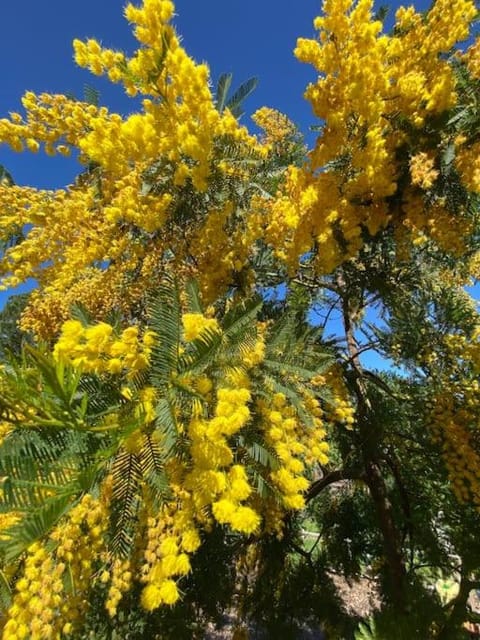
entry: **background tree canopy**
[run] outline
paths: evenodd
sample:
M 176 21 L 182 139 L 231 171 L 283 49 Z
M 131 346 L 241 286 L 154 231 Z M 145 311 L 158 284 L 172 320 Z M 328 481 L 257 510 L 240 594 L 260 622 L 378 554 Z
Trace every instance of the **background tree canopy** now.
M 139 45 L 132 55 L 101 46 L 96 40 L 73 41 L 76 63 L 123 86 L 136 110 L 125 117 L 103 106 L 97 90 L 87 89 L 83 98 L 26 92 L 22 111 L 0 121 L 0 141 L 16 150 L 77 157 L 81 168 L 73 185 L 48 191 L 19 185 L 5 168 L 0 172 L 0 277 L 6 290 L 32 278 L 39 284 L 28 296 L 12 298 L 0 315 L 0 476 L 3 482 L 0 509 L 0 624 L 4 640 L 66 638 L 200 638 L 226 624 L 232 637 L 296 638 L 309 627 L 339 639 L 465 638 L 475 622 L 471 596 L 480 586 L 480 439 L 479 422 L 480 318 L 466 287 L 477 280 L 479 267 L 480 119 L 480 46 L 472 31 L 478 12 L 473 0 L 437 0 L 426 14 L 400 7 L 391 33 L 384 33 L 382 12 L 374 16 L 372 0 L 325 0 L 314 39 L 298 39 L 295 55 L 319 74 L 305 92 L 319 121 L 316 144 L 308 150 L 295 124 L 270 106 L 259 109 L 252 118 L 263 133 L 254 136 L 239 121 L 243 101 L 255 87 L 254 78 L 232 90 L 232 74 L 223 74 L 212 92 L 208 67 L 191 59 L 172 25 L 174 6 L 170 0 L 145 0 L 124 10 Z M 361 612 L 345 600 L 345 588 L 359 580 L 372 584 L 373 604 Z M 393 365 L 372 371 L 365 363 L 367 352 Z

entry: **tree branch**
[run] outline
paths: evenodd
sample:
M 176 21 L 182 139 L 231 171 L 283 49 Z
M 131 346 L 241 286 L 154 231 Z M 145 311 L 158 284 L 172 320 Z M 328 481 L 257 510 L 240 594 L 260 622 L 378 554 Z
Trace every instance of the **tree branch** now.
M 337 276 L 337 284 L 342 291 L 342 303 L 343 321 L 352 379 L 351 388 L 357 399 L 357 425 L 362 441 L 361 448 L 365 472 L 365 480 L 377 513 L 378 522 L 383 540 L 383 545 L 388 568 L 390 587 L 393 601 L 399 611 L 404 612 L 406 605 L 405 582 L 406 572 L 403 555 L 400 535 L 396 525 L 392 506 L 386 484 L 382 474 L 377 436 L 370 397 L 369 398 L 366 373 L 363 368 L 358 355 L 359 346 L 355 336 L 355 323 L 358 316 L 358 309 L 362 307 L 362 300 L 355 299 L 355 293 L 346 281 L 344 273 L 340 272 Z
M 362 475 L 351 470 L 336 470 L 329 473 L 320 479 L 313 482 L 308 489 L 305 495 L 305 499 L 307 503 L 321 493 L 321 491 L 330 485 L 345 480 L 359 480 L 363 479 Z

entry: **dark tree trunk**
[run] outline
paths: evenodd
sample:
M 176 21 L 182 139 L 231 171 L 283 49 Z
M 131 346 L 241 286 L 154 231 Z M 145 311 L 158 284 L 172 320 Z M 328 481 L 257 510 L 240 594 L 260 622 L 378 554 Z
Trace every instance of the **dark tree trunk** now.
M 401 535 L 394 518 L 393 510 L 382 473 L 378 442 L 378 426 L 374 423 L 372 409 L 367 388 L 366 379 L 359 357 L 359 346 L 354 335 L 355 321 L 362 303 L 350 297 L 348 284 L 341 275 L 338 279 L 339 288 L 343 293 L 342 297 L 343 319 L 347 348 L 347 352 L 352 369 L 352 387 L 357 400 L 357 422 L 365 473 L 364 478 L 369 490 L 375 509 L 382 538 L 387 568 L 390 591 L 395 608 L 400 612 L 404 612 L 406 608 L 405 586 L 406 572 L 401 543 Z

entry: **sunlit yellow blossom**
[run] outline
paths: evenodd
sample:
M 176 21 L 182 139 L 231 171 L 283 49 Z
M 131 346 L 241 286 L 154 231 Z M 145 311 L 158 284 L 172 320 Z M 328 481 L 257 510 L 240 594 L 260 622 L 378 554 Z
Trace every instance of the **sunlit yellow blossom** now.
M 184 332 L 184 337 L 186 341 L 191 341 L 200 337 L 204 331 L 218 333 L 219 329 L 218 322 L 213 318 L 207 318 L 200 313 L 185 313 L 182 317 Z

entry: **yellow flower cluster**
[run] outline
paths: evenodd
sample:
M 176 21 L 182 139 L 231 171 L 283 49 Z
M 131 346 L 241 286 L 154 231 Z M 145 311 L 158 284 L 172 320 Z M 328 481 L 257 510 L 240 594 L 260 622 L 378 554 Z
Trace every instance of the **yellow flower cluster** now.
M 475 142 L 472 144 L 468 144 L 463 136 L 459 136 L 456 140 L 456 154 L 455 163 L 465 185 L 474 193 L 480 193 L 480 142 Z
M 120 335 L 116 336 L 112 326 L 106 323 L 99 323 L 86 327 L 78 320 L 69 320 L 63 325 L 61 334 L 55 345 L 53 352 L 57 361 L 69 363 L 82 372 L 88 372 L 101 373 L 105 372 L 114 374 L 126 371 L 128 376 L 134 376 L 137 371 L 147 368 L 154 339 L 154 333 L 146 329 L 142 337 L 138 326 L 131 326 L 122 331 Z
M 215 109 L 208 82 L 208 67 L 204 64 L 196 64 L 183 49 L 173 28 L 169 23 L 173 15 L 174 5 L 168 0 L 145 0 L 140 8 L 129 4 L 125 11 L 127 19 L 135 25 L 134 34 L 142 45 L 130 60 L 115 52 L 101 47 L 97 42 L 90 40 L 85 44 L 75 40 L 76 61 L 81 66 L 86 66 L 96 73 L 107 73 L 111 79 L 123 82 L 129 94 L 143 93 L 155 97 L 143 101 L 144 113 L 131 115 L 125 120 L 100 118 L 92 123 L 91 130 L 80 143 L 80 147 L 86 155 L 110 171 L 120 174 L 125 173 L 129 162 L 152 162 L 162 156 L 177 164 L 177 184 L 182 184 L 190 177 L 195 187 L 201 191 L 206 189 L 214 141 L 217 136 L 232 135 L 237 141 L 254 144 L 244 128 L 239 127 L 235 119 L 228 110 L 221 114 Z
M 478 383 L 472 383 L 471 387 L 455 386 L 447 391 L 445 386 L 440 394 L 433 398 L 433 408 L 430 418 L 430 426 L 434 440 L 442 447 L 442 453 L 454 493 L 460 502 L 473 502 L 480 510 L 480 452 L 475 444 L 480 426 L 479 418 L 478 396 L 480 389 Z
M 99 76 L 106 74 L 112 82 L 118 82 L 123 79 L 124 74 L 122 70 L 125 64 L 125 55 L 121 52 L 106 49 L 102 49 L 96 40 L 90 39 L 85 42 L 75 39 L 73 44 L 75 59 L 79 66 L 89 68 L 92 73 Z
M 412 184 L 417 185 L 426 190 L 432 187 L 433 184 L 438 177 L 439 171 L 434 168 L 435 160 L 432 156 L 424 152 L 420 152 L 412 157 L 410 160 L 410 171 Z
M 440 392 L 433 397 L 429 418 L 429 424 L 434 441 L 440 445 L 454 493 L 460 502 L 472 501 L 480 510 L 480 449 L 478 445 L 478 434 L 480 427 L 480 410 L 479 401 L 480 385 L 478 379 L 480 371 L 480 328 L 476 328 L 471 335 L 453 334 L 445 337 L 444 342 L 446 361 L 449 365 L 439 377 L 438 382 Z
M 188 342 L 195 340 L 201 337 L 203 332 L 207 331 L 209 333 L 219 333 L 220 329 L 217 320 L 213 318 L 208 318 L 200 313 L 185 313 L 182 317 L 183 328 L 184 332 L 184 339 Z
M 209 85 L 209 69 L 188 56 L 170 22 L 175 12 L 171 0 L 145 0 L 124 10 L 140 46 L 130 58 L 93 40 L 73 42 L 77 64 L 123 85 L 128 95 L 141 95 L 141 110 L 126 117 L 62 96 L 24 94 L 25 117 L 15 113 L 0 121 L 0 140 L 16 151 L 45 149 L 47 155 L 77 153 L 86 169 L 67 190 L 45 191 L 0 184 L 0 239 L 7 240 L 22 228 L 27 239 L 5 250 L 0 259 L 0 275 L 5 288 L 35 276 L 39 283 L 22 318 L 23 327 L 55 342 L 54 359 L 87 373 L 126 376 L 128 383 L 121 391 L 135 423 L 118 446 L 142 467 L 145 448 L 154 441 L 161 450 L 164 440 L 156 421 L 157 390 L 149 385 L 137 390 L 131 379 L 147 369 L 156 335 L 135 325 L 118 331 L 102 319 L 114 308 L 131 318 L 165 271 L 174 270 L 180 280 L 196 276 L 207 304 L 235 283 L 249 285 L 249 263 L 258 240 L 266 240 L 294 272 L 301 257 L 315 249 L 315 270 L 326 274 L 361 249 L 366 238 L 393 224 L 398 247 L 432 240 L 451 254 L 464 250 L 463 236 L 470 231 L 462 212 L 451 212 L 446 201 L 433 194 L 439 177 L 441 144 L 432 149 L 422 132 L 425 124 L 453 107 L 457 99 L 454 74 L 445 54 L 468 35 L 475 8 L 473 0 L 438 0 L 424 17 L 411 7 L 398 9 L 393 35 L 382 35 L 382 24 L 372 16 L 373 0 L 323 0 L 324 15 L 315 21 L 318 40 L 299 39 L 296 57 L 313 65 L 319 76 L 305 94 L 324 127 L 304 167 L 290 166 L 276 198 L 249 197 L 258 163 L 239 163 L 229 155 L 263 161 L 270 154 L 286 154 L 295 142 L 295 127 L 286 117 L 269 107 L 258 110 L 253 120 L 266 132 L 261 142 L 250 136 L 227 109 L 218 113 Z M 97 580 L 107 585 L 106 609 L 112 617 L 135 579 L 142 585 L 141 605 L 148 611 L 179 601 L 181 580 L 191 571 L 191 556 L 201 544 L 200 533 L 219 525 L 249 536 L 265 531 L 280 535 L 285 512 L 303 509 L 312 467 L 328 463 L 327 425 L 355 425 L 355 412 L 340 370 L 334 367 L 314 380 L 295 383 L 304 413 L 284 394 L 270 392 L 269 385 L 258 399 L 253 381 L 265 359 L 267 325 L 258 323 L 238 352 L 217 367 L 171 379 L 190 399 L 172 409 L 172 419 L 181 437 L 183 456 L 168 456 L 163 467 L 172 497 L 159 508 L 147 482 L 138 483 L 141 523 L 134 556 L 122 561 L 107 554 L 108 500 L 85 495 L 43 542 L 29 547 L 3 630 L 3 640 L 60 638 L 71 633 L 84 609 L 87 591 Z M 476 449 L 480 356 L 477 333 L 467 339 L 452 335 L 444 345 L 451 353 L 452 370 L 438 382 L 446 391 L 438 395 L 431 417 L 432 432 L 442 447 L 458 498 L 472 496 L 480 506 L 480 454 Z M 460 136 L 454 141 L 456 168 L 468 190 L 480 192 L 480 146 Z M 279 463 L 273 468 L 258 464 L 265 481 L 276 490 L 265 500 L 256 492 L 249 471 L 249 438 L 258 436 Z M 228 342 L 215 318 L 201 313 L 183 313 L 183 354 L 195 351 L 192 342 L 213 333 Z M 89 326 L 67 318 L 73 302 L 81 302 L 96 321 Z M 478 46 L 476 42 L 465 55 L 467 67 L 478 76 Z M 112 411 L 99 427 L 116 428 L 122 416 Z M 332 397 L 320 404 L 314 389 L 326 385 Z M 463 366 L 470 374 L 460 383 L 455 375 Z M 399 180 L 408 184 L 396 198 Z
M 111 618 L 116 614 L 118 605 L 124 595 L 132 586 L 132 578 L 131 563 L 130 559 L 123 559 L 115 558 L 112 563 L 109 571 L 105 570 L 100 577 L 101 580 L 106 582 L 112 580 L 108 592 L 107 599 L 105 603 L 105 607 Z
M 293 149 L 294 144 L 293 137 L 296 132 L 296 128 L 292 121 L 284 114 L 275 109 L 267 107 L 262 107 L 252 115 L 252 119 L 258 127 L 264 131 L 264 136 L 263 141 L 270 150 L 270 154 L 281 155 L 285 154 Z
M 24 576 L 17 581 L 13 602 L 7 613 L 7 620 L 3 629 L 2 640 L 14 640 L 31 638 L 35 640 L 41 640 L 55 637 L 58 630 L 59 616 L 55 614 L 61 608 L 64 601 L 62 597 L 63 587 L 62 579 L 66 564 L 60 563 L 55 565 L 49 553 L 40 544 L 36 543 L 28 549 L 28 553 L 25 563 Z
M 477 37 L 472 45 L 468 49 L 465 53 L 463 57 L 463 61 L 465 62 L 468 69 L 473 78 L 480 79 L 480 37 Z
M 176 581 L 190 572 L 191 568 L 188 554 L 194 553 L 200 545 L 200 537 L 194 522 L 193 515 L 187 500 L 186 504 L 168 503 L 163 506 L 160 513 L 155 517 L 149 517 L 147 524 L 147 544 L 144 553 L 145 563 L 142 568 L 142 580 L 146 585 L 143 590 L 141 600 L 143 608 L 150 612 L 163 604 L 172 605 L 179 599 L 180 595 Z
M 333 365 L 323 376 L 317 376 L 312 382 L 315 387 L 326 387 L 329 391 L 329 399 L 325 404 L 324 411 L 326 422 L 330 422 L 334 424 L 343 424 L 348 429 L 352 429 L 355 423 L 355 409 L 350 399 L 349 394 L 342 375 L 342 372 L 338 365 Z
M 0 514 L 0 539 L 4 538 L 3 537 L 1 532 L 9 528 L 15 524 L 21 519 L 21 514 L 13 512 L 8 513 L 4 513 Z
M 197 513 L 206 507 L 211 508 L 214 518 L 221 524 L 227 524 L 236 531 L 251 534 L 258 529 L 260 522 L 258 514 L 251 508 L 242 504 L 253 491 L 247 479 L 245 469 L 239 465 L 232 465 L 234 454 L 227 440 L 243 429 L 250 419 L 250 411 L 247 405 L 251 397 L 249 389 L 245 387 L 219 387 L 217 391 L 217 399 L 214 415 L 209 421 L 199 416 L 191 421 L 188 427 L 188 432 L 191 442 L 190 450 L 193 466 L 186 476 L 184 482 L 184 488 L 191 492 L 191 497 Z
M 205 303 L 213 302 L 218 296 L 218 292 L 224 290 L 227 283 L 232 281 L 232 274 L 239 273 L 248 265 L 248 260 L 255 242 L 261 237 L 262 231 L 258 215 L 253 211 L 249 213 L 246 220 L 239 218 L 232 202 L 228 202 L 220 209 L 211 210 L 207 218 L 202 225 L 192 233 L 190 241 L 190 252 L 196 266 L 196 275 Z
M 114 225 L 118 223 L 122 224 L 129 223 L 149 233 L 153 233 L 164 226 L 173 197 L 170 193 L 164 193 L 153 196 L 149 194 L 142 194 L 142 178 L 141 173 L 133 171 L 116 181 L 116 188 L 110 200 L 104 208 L 103 213 L 106 220 Z
M 314 427 L 308 430 L 304 424 L 300 424 L 293 407 L 287 403 L 286 397 L 282 393 L 278 393 L 273 396 L 271 406 L 261 400 L 259 408 L 263 416 L 266 440 L 278 457 L 280 464 L 279 468 L 271 472 L 270 479 L 280 494 L 283 506 L 287 509 L 300 510 L 306 505 L 303 494 L 309 485 L 309 480 L 304 476 L 306 469 L 305 462 L 312 464 L 319 462 L 324 465 L 328 460 L 327 453 L 329 449 L 328 445 L 325 441 L 325 431 L 320 417 L 321 413 L 318 402 L 311 396 L 306 396 L 305 400 L 306 408 L 315 410 L 316 416 Z
M 94 562 L 101 556 L 103 548 L 103 534 L 107 526 L 105 505 L 87 494 L 70 510 L 65 520 L 54 529 L 45 545 L 38 542 L 33 543 L 27 551 L 21 577 L 16 581 L 13 602 L 7 611 L 2 640 L 50 640 L 69 635 L 74 629 L 75 622 L 79 619 L 86 606 L 84 596 L 90 587 L 95 568 Z M 71 583 L 71 588 L 66 590 L 67 574 Z M 55 543 L 54 553 L 47 548 Z
M 307 467 L 314 467 L 319 464 L 324 465 L 328 463 L 329 459 L 328 455 L 330 448 L 326 440 L 328 423 L 327 422 L 327 413 L 322 407 L 320 401 L 310 392 L 305 391 L 303 404 L 306 410 L 311 417 L 312 424 L 310 429 L 304 429 L 300 437 L 305 449 L 304 459 Z
M 15 113 L 0 122 L 0 141 L 17 150 L 37 151 L 43 143 L 47 154 L 79 152 L 79 161 L 88 167 L 69 188 L 49 191 L 0 184 L 0 236 L 5 239 L 21 227 L 27 236 L 24 242 L 7 250 L 0 261 L 1 286 L 12 287 L 32 277 L 40 284 L 23 315 L 22 326 L 43 338 L 55 336 L 73 304 L 80 301 L 92 316 L 102 320 L 113 307 L 129 312 L 163 271 L 173 256 L 179 274 L 183 268 L 186 278 L 198 273 L 202 289 L 211 300 L 228 287 L 237 271 L 242 270 L 260 231 L 253 224 L 232 228 L 238 201 L 228 203 L 225 211 L 213 205 L 208 185 L 220 176 L 243 185 L 248 183 L 254 169 L 246 166 L 239 172 L 238 163 L 223 156 L 222 145 L 229 145 L 261 160 L 269 150 L 248 133 L 227 109 L 219 114 L 211 92 L 207 65 L 195 63 L 187 54 L 170 23 L 174 4 L 166 0 L 146 0 L 139 6 L 128 5 L 125 11 L 140 45 L 131 58 L 117 51 L 102 48 L 95 40 L 73 42 L 77 63 L 124 85 L 128 94 L 143 93 L 140 111 L 125 117 L 96 106 L 62 96 L 26 93 L 23 100 L 25 116 Z M 199 205 L 185 233 L 177 231 L 175 212 L 183 206 L 182 189 L 193 188 Z M 242 217 L 248 218 L 248 208 L 243 197 Z
M 244 202 L 233 196 L 220 204 L 207 191 L 219 176 L 240 186 L 249 185 L 255 170 L 226 158 L 221 146 L 225 142 L 261 159 L 276 147 L 279 154 L 295 130 L 287 118 L 269 108 L 260 109 L 253 118 L 265 130 L 266 145 L 249 136 L 228 110 L 218 113 L 209 87 L 208 68 L 190 59 L 171 24 L 175 6 L 168 0 L 145 0 L 140 6 L 128 5 L 125 11 L 140 45 L 130 58 L 93 40 L 73 42 L 77 63 L 124 85 L 127 93 L 143 95 L 140 112 L 124 117 L 97 106 L 56 95 L 26 93 L 22 101 L 26 116 L 15 113 L 0 121 L 0 141 L 17 150 L 37 151 L 42 144 L 49 154 L 76 151 L 88 169 L 66 190 L 43 191 L 0 184 L 0 233 L 5 240 L 18 228 L 25 229 L 27 240 L 5 251 L 0 263 L 3 287 L 15 286 L 33 276 L 40 284 L 23 315 L 22 326 L 44 338 L 52 338 L 67 318 L 71 304 L 80 300 L 93 317 L 103 320 L 110 309 L 131 310 L 167 266 L 187 277 L 196 274 L 208 302 L 239 278 L 248 284 L 249 257 L 258 238 L 264 237 L 294 270 L 300 257 L 316 246 L 316 270 L 326 273 L 361 249 L 366 233 L 373 235 L 392 222 L 413 232 L 403 234 L 403 243 L 428 237 L 457 253 L 458 230 L 464 221 L 464 214 L 454 214 L 436 201 L 419 224 L 408 197 L 392 217 L 389 198 L 396 192 L 398 176 L 407 168 L 399 164 L 398 150 L 411 143 L 411 183 L 427 190 L 435 183 L 438 160 L 421 135 L 408 140 L 407 130 L 397 126 L 399 116 L 419 133 L 427 120 L 454 106 L 456 99 L 454 74 L 444 54 L 466 37 L 476 9 L 473 0 L 438 0 L 424 17 L 411 7 L 398 9 L 393 36 L 382 35 L 382 24 L 372 17 L 372 0 L 324 0 L 324 15 L 315 21 L 318 40 L 299 39 L 296 57 L 313 65 L 319 77 L 306 91 L 315 113 L 325 124 L 306 165 L 288 170 L 283 187 L 274 199 Z M 456 140 L 456 165 L 468 189 L 480 191 L 479 144 Z M 181 189 L 193 187 L 199 205 L 179 234 L 177 220 L 185 215 Z M 473 70 L 479 43 L 474 43 L 463 57 Z
M 468 38 L 470 24 L 477 13 L 473 0 L 443 0 L 436 2 L 425 17 L 410 7 L 397 10 L 395 29 L 392 36 L 382 35 L 382 23 L 372 17 L 373 0 L 323 0 L 323 16 L 314 20 L 319 39 L 299 39 L 295 53 L 300 61 L 312 64 L 318 73 L 318 80 L 308 87 L 305 95 L 312 105 L 315 115 L 323 121 L 322 131 L 305 167 L 290 170 L 275 200 L 263 203 L 267 220 L 266 239 L 294 270 L 300 257 L 316 246 L 318 272 L 326 273 L 357 253 L 362 246 L 364 232 L 374 235 L 393 220 L 388 200 L 397 190 L 397 179 L 404 169 L 397 152 L 408 141 L 407 133 L 397 126 L 399 114 L 419 132 L 429 117 L 443 113 L 456 104 L 454 71 L 444 56 L 458 42 Z M 420 149 L 415 153 L 411 164 L 413 183 L 429 189 L 436 177 L 433 157 L 425 164 L 427 152 Z M 442 222 L 446 229 L 443 238 L 447 237 L 452 219 L 446 215 Z M 409 211 L 402 211 L 393 221 L 402 225 Z M 423 144 L 421 136 L 411 139 L 412 146 Z M 465 154 L 470 158 L 476 157 L 469 149 Z
M 23 320 L 25 329 L 34 331 L 42 337 L 50 337 L 57 332 L 62 321 L 66 320 L 72 305 L 80 300 L 92 315 L 103 315 L 114 306 L 122 307 L 120 289 L 124 276 L 122 269 L 108 269 L 108 261 L 122 256 L 125 260 L 121 267 L 127 270 L 132 266 L 131 260 L 125 259 L 127 238 L 119 236 L 114 224 L 97 213 L 95 189 L 78 185 L 67 190 L 52 192 L 16 187 L 0 187 L 0 199 L 2 206 L 0 221 L 1 237 L 8 238 L 18 225 L 30 231 L 21 245 L 10 248 L 0 262 L 0 273 L 3 287 L 15 286 L 30 277 L 37 278 L 40 288 L 33 293 Z M 51 264 L 45 269 L 46 261 Z
M 413 245 L 422 245 L 430 239 L 434 240 L 438 246 L 447 252 L 459 256 L 465 253 L 467 239 L 472 230 L 472 222 L 455 213 L 448 210 L 443 200 L 439 198 L 427 205 L 419 194 L 407 189 L 404 194 L 403 211 L 406 215 L 401 229 L 397 227 L 397 251 L 401 246 L 401 233 L 405 234 L 403 240 L 407 237 L 412 241 Z
M 134 586 L 141 587 L 141 605 L 148 611 L 175 604 L 181 597 L 181 581 L 191 570 L 191 558 L 201 544 L 201 534 L 221 525 L 247 537 L 266 532 L 281 536 L 286 513 L 304 507 L 304 494 L 309 485 L 311 468 L 328 461 L 328 445 L 325 441 L 325 416 L 308 380 L 299 384 L 304 411 L 297 411 L 286 395 L 278 393 L 268 402 L 263 393 L 257 393 L 258 376 L 262 376 L 268 344 L 268 323 L 258 322 L 248 329 L 245 339 L 229 349 L 228 362 L 210 363 L 198 371 L 180 374 L 173 369 L 171 381 L 191 400 L 172 407 L 172 415 L 183 449 L 183 456 L 171 455 L 164 446 L 165 437 L 156 412 L 160 390 L 147 384 L 140 388 L 123 378 L 134 372 L 139 354 L 146 356 L 141 368 L 146 367 L 155 336 L 147 330 L 141 334 L 136 326 L 117 332 L 110 324 L 102 323 L 86 326 L 74 320 L 66 322 L 54 349 L 56 360 L 68 363 L 80 372 L 110 373 L 117 376 L 120 391 L 126 401 L 121 411 L 111 411 L 96 427 L 100 430 L 118 429 L 126 415 L 128 428 L 118 445 L 120 456 L 113 460 L 110 476 L 102 483 L 100 500 L 87 495 L 63 518 L 50 535 L 27 554 L 24 574 L 18 582 L 4 637 L 11 640 L 24 633 L 34 638 L 55 638 L 75 631 L 77 622 L 83 615 L 88 592 L 92 585 L 104 585 L 106 611 L 113 618 L 121 608 L 123 595 Z M 162 504 L 146 478 L 138 483 L 138 526 L 132 539 L 132 555 L 121 559 L 113 555 L 107 531 L 109 524 L 109 507 L 116 480 L 122 481 L 121 468 L 115 463 L 123 456 L 131 457 L 142 471 L 150 465 L 153 450 L 153 456 L 166 456 L 162 466 L 171 496 Z M 183 361 L 187 362 L 192 340 L 199 339 L 206 330 L 213 331 L 228 343 L 229 337 L 207 313 L 183 314 Z M 255 488 L 248 440 L 253 433 L 275 456 L 279 465 L 257 464 L 255 470 L 274 491 L 266 500 Z M 26 604 L 28 600 L 39 610 L 40 623 Z M 47 596 L 32 597 L 40 589 L 46 592 L 49 584 L 54 585 Z M 111 367 L 111 360 L 121 358 L 122 367 Z M 36 583 L 40 562 L 43 582 Z M 71 574 L 75 589 L 70 592 L 68 578 Z M 25 610 L 24 617 L 16 615 L 19 607 Z M 319 378 L 312 385 L 323 385 L 325 381 Z M 28 571 L 29 564 L 35 567 L 34 574 Z
M 260 325 L 257 329 L 257 339 L 252 349 L 248 350 L 246 353 L 242 354 L 242 365 L 248 370 L 260 364 L 264 360 L 266 351 L 266 347 L 264 335 L 265 325 Z
M 390 39 L 388 52 L 390 57 L 393 82 L 390 96 L 400 95 L 396 105 L 417 126 L 421 126 L 427 116 L 440 113 L 454 105 L 456 100 L 455 85 L 452 71 L 448 64 L 442 57 L 458 43 L 468 39 L 471 24 L 476 14 L 475 3 L 468 0 L 439 0 L 433 4 L 424 19 L 422 13 L 415 11 L 412 6 L 398 9 L 396 15 L 397 34 Z M 410 51 L 410 56 L 405 55 Z
M 233 385 L 215 387 L 210 379 L 204 374 L 188 382 L 203 395 L 207 404 L 196 408 L 186 426 L 186 434 L 189 440 L 189 463 L 173 457 L 168 461 L 165 468 L 175 500 L 164 505 L 159 514 L 147 517 L 146 536 L 147 542 L 144 552 L 145 563 L 142 569 L 142 580 L 145 584 L 142 594 L 142 605 L 148 612 L 162 605 L 172 605 L 179 599 L 180 594 L 177 582 L 191 570 L 189 556 L 197 550 L 201 543 L 199 528 L 210 529 L 214 521 L 241 533 L 249 535 L 259 531 L 261 520 L 259 513 L 253 508 L 254 492 L 249 481 L 246 468 L 234 460 L 233 438 L 248 424 L 251 418 L 249 404 L 251 397 L 247 375 L 235 369 L 223 380 Z M 213 415 L 209 418 L 202 415 L 207 405 L 213 408 Z M 197 317 L 193 326 L 198 329 Z
M 47 155 L 70 155 L 71 147 L 77 145 L 79 141 L 88 131 L 95 117 L 108 117 L 108 112 L 106 108 L 99 108 L 94 105 L 72 100 L 63 95 L 52 95 L 45 93 L 38 95 L 28 91 L 21 100 L 27 114 L 25 121 L 20 114 L 14 113 L 10 114 L 10 120 L 0 119 L 0 141 L 7 144 L 14 150 L 18 152 L 26 149 L 32 152 L 38 152 L 42 142 Z

